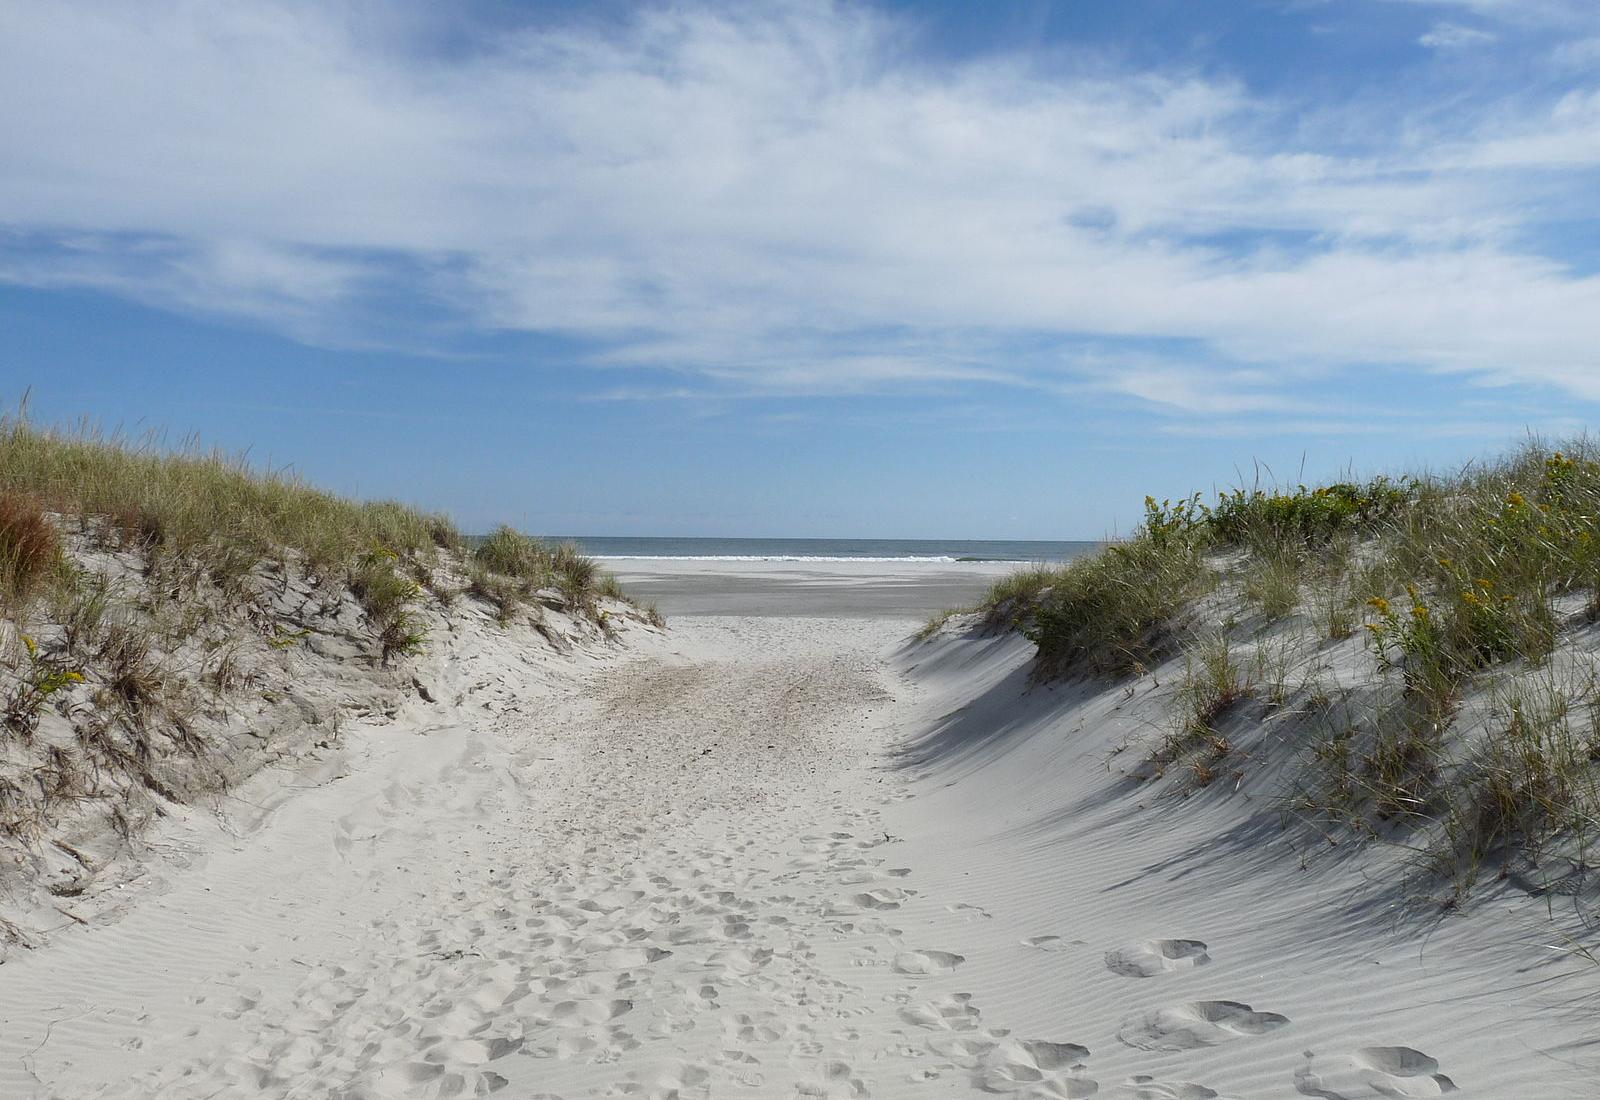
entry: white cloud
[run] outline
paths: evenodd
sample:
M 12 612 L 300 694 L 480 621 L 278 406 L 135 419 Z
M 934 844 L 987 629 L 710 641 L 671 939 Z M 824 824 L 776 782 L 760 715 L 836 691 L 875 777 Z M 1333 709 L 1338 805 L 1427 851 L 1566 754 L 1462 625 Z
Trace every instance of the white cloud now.
M 0 249 L 0 278 L 49 285 L 94 285 L 162 304 L 254 317 L 313 340 L 372 338 L 373 295 L 406 287 L 477 328 L 567 334 L 595 343 L 595 365 L 647 364 L 770 390 L 844 392 L 926 381 L 1024 382 L 1076 370 L 1043 353 L 1018 366 L 1018 347 L 1084 338 L 1193 341 L 1226 368 L 1176 367 L 1167 359 L 1105 375 L 1109 388 L 1144 400 L 1230 413 L 1284 412 L 1280 378 L 1253 364 L 1390 364 L 1549 384 L 1600 400 L 1592 353 L 1600 343 L 1600 282 L 1508 244 L 1528 227 L 1530 181 L 1594 161 L 1596 121 L 1592 94 L 1486 124 L 1380 125 L 1359 155 L 1292 130 L 1293 116 L 1231 83 L 1155 73 L 1042 71 L 1003 56 L 940 68 L 907 54 L 902 26 L 869 11 L 817 3 L 655 9 L 618 28 L 510 32 L 434 53 L 414 37 L 420 9 L 362 8 L 359 22 L 312 4 L 0 3 L 0 223 L 26 234 L 30 248 Z
M 1493 34 L 1483 30 L 1454 23 L 1444 22 L 1436 25 L 1417 39 L 1420 44 L 1431 49 L 1446 50 L 1459 49 L 1483 45 L 1494 42 L 1497 37 Z

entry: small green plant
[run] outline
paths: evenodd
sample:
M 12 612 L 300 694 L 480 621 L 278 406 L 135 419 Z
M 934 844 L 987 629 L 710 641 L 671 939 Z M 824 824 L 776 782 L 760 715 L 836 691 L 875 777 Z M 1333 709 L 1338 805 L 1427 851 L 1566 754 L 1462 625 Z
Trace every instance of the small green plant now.
M 19 635 L 26 655 L 27 664 L 20 672 L 19 681 L 5 704 L 5 724 L 20 736 L 27 738 L 36 729 L 40 712 L 53 695 L 85 681 L 81 671 L 63 666 L 43 655 L 33 638 L 27 635 Z
M 914 640 L 920 642 L 926 641 L 937 635 L 944 626 L 958 611 L 948 608 L 932 615 L 914 635 Z
M 1158 763 L 1165 764 L 1180 760 L 1198 747 L 1205 751 L 1194 772 L 1196 782 L 1203 786 L 1214 777 L 1216 762 L 1230 754 L 1231 745 L 1219 728 L 1220 721 L 1241 702 L 1255 694 L 1256 682 L 1249 670 L 1235 660 L 1233 650 L 1225 634 L 1219 631 L 1205 636 L 1186 653 L 1184 678 L 1178 690 L 1173 729 L 1164 739 L 1154 755 Z
M 1281 619 L 1293 613 L 1300 603 L 1304 564 L 1299 555 L 1290 550 L 1273 550 L 1256 559 L 1245 575 L 1243 590 L 1246 599 L 1257 606 L 1269 619 Z
M 268 639 L 268 644 L 272 649 L 283 650 L 293 648 L 312 634 L 309 628 L 292 631 L 276 630 L 272 637 Z
M 375 547 L 361 558 L 351 576 L 350 587 L 362 606 L 379 642 L 381 663 L 387 665 L 393 656 L 408 656 L 420 652 L 427 635 L 415 618 L 414 605 L 421 595 L 421 586 L 397 570 L 398 556 L 385 547 Z
M 475 563 L 469 570 L 467 590 L 468 594 L 491 605 L 495 610 L 497 619 L 502 626 L 509 624 L 518 609 L 527 599 L 531 590 L 528 583 L 495 573 Z

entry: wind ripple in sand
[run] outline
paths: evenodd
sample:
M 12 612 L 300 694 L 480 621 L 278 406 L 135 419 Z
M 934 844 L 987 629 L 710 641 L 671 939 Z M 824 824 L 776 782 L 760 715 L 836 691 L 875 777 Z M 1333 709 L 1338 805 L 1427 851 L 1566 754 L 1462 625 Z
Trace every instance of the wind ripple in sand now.
M 1241 1037 L 1260 1035 L 1289 1023 L 1289 1018 L 1275 1013 L 1254 1011 L 1250 1005 L 1231 1001 L 1199 1001 L 1154 1009 L 1125 1021 L 1117 1033 L 1120 1041 L 1135 1048 L 1156 1051 L 1176 1051 L 1216 1045 Z

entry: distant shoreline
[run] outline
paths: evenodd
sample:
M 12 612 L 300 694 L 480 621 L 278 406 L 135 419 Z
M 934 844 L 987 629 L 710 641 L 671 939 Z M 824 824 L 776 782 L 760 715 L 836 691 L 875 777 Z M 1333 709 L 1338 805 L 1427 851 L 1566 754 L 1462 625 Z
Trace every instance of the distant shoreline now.
M 1002 562 L 1009 563 L 1024 563 L 1030 559 L 1004 557 L 950 556 L 913 556 L 787 555 L 782 554 L 766 555 L 714 555 L 591 554 L 596 560 L 612 561 L 743 562 L 845 563 L 850 562 L 875 563 L 917 563 L 952 564 Z
M 547 542 L 572 542 L 587 556 L 610 561 L 750 562 L 924 564 L 948 565 L 999 562 L 1015 564 L 1063 562 L 1098 548 L 1101 542 L 1081 540 L 1054 540 L 745 538 L 640 536 L 541 536 Z

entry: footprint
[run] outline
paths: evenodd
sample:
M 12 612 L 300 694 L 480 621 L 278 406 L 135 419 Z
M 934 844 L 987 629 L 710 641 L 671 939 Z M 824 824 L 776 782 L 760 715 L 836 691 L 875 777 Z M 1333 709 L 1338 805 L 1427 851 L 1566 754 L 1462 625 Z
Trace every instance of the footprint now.
M 1389 1097 L 1410 1100 L 1442 1096 L 1458 1090 L 1451 1078 L 1440 1072 L 1438 1061 L 1415 1048 L 1400 1046 L 1373 1046 L 1358 1049 L 1342 1059 L 1330 1070 L 1315 1073 L 1311 1067 L 1313 1054 L 1306 1052 L 1307 1065 L 1295 1074 L 1294 1081 L 1297 1091 L 1304 1095 L 1331 1100 L 1364 1100 L 1371 1097 Z
M 606 957 L 606 964 L 612 969 L 627 969 L 649 965 L 671 955 L 672 951 L 648 946 L 640 947 L 625 947 L 612 950 Z
M 1146 978 L 1170 971 L 1189 969 L 1211 962 L 1205 942 L 1188 939 L 1153 939 L 1110 952 L 1105 957 L 1105 965 L 1114 973 L 1135 978 Z
M 1140 1049 L 1156 1051 L 1179 1051 L 1215 1045 L 1243 1036 L 1260 1035 L 1289 1023 L 1289 1018 L 1275 1013 L 1254 1011 L 1248 1004 L 1230 1001 L 1199 1001 L 1162 1007 L 1125 1020 L 1118 1032 L 1118 1038 L 1127 1045 Z
M 625 1000 L 597 1001 L 563 1001 L 556 1004 L 550 1009 L 550 1022 L 558 1027 L 587 1027 L 601 1024 L 624 1014 L 633 1008 L 632 1002 Z
M 1055 1078 L 1081 1064 L 1089 1055 L 1088 1049 L 1077 1044 L 1034 1040 L 1019 1040 L 1006 1038 L 993 1047 L 985 1056 L 974 1082 L 986 1091 L 997 1092 L 1019 1091 Z
M 857 894 L 849 899 L 852 904 L 863 909 L 884 910 L 898 909 L 905 898 L 913 895 L 915 891 L 907 891 L 892 887 L 887 887 Z
M 955 903 L 944 906 L 947 911 L 957 915 L 966 920 L 992 919 L 992 914 L 981 906 L 965 903 Z
M 951 1034 L 932 1038 L 927 1043 L 927 1050 L 964 1068 L 973 1069 L 977 1068 L 981 1060 L 997 1044 L 994 1040 L 981 1037 Z
M 852 1066 L 847 1062 L 835 1060 L 821 1066 L 820 1077 L 798 1083 L 796 1087 L 797 1096 L 833 1100 L 863 1100 L 870 1095 L 865 1081 L 856 1075 Z
M 1126 1082 L 1126 1087 L 1136 1100 L 1228 1100 L 1216 1091 L 1205 1086 L 1190 1082 L 1162 1082 L 1149 1075 L 1135 1075 Z
M 1020 945 L 1042 951 L 1053 952 L 1062 951 L 1073 945 L 1082 945 L 1086 942 L 1082 940 L 1067 940 L 1057 935 L 1043 935 L 1022 939 Z
M 892 969 L 900 974 L 923 976 L 949 972 L 965 961 L 965 957 L 959 954 L 939 951 L 919 951 L 909 950 L 897 953 L 892 962 Z
M 980 1014 L 979 1008 L 970 1004 L 970 994 L 959 993 L 899 1009 L 899 1015 L 906 1022 L 929 1030 L 960 1031 L 974 1030 L 978 1025 Z

